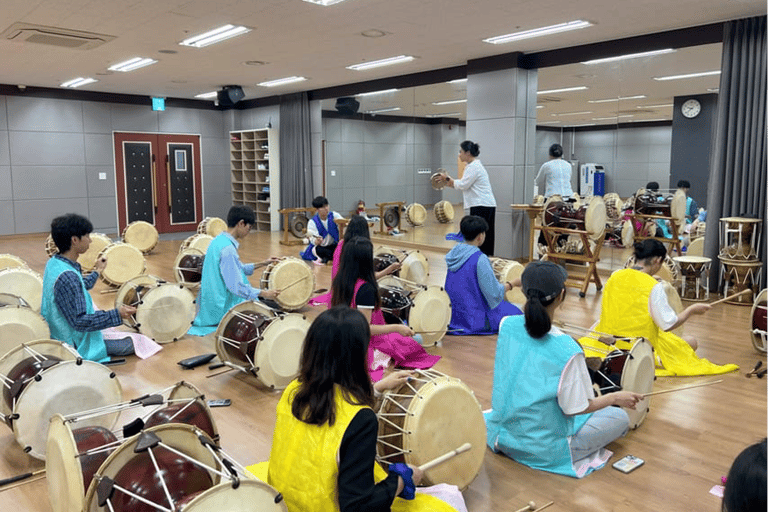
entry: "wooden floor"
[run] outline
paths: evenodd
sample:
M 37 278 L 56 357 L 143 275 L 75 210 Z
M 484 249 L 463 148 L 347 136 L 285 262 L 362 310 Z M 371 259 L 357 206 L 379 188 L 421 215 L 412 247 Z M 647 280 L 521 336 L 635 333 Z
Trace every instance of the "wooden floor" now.
M 629 453 L 645 460 L 645 465 L 629 475 L 622 474 L 609 466 L 581 480 L 535 471 L 488 450 L 480 473 L 464 494 L 470 512 L 519 510 L 531 499 L 540 504 L 556 501 L 549 511 L 719 511 L 719 499 L 708 492 L 727 472 L 733 459 L 744 447 L 766 436 L 766 380 L 746 379 L 744 373 L 766 357 L 753 350 L 748 331 L 750 308 L 725 304 L 689 321 L 685 329 L 700 340 L 699 354 L 717 363 L 738 363 L 743 371 L 726 375 L 722 384 L 653 397 L 649 416 L 641 427 L 608 447 L 615 452 L 612 462 Z M 245 465 L 268 458 L 279 393 L 265 388 L 251 377 L 233 372 L 211 378 L 207 366 L 184 371 L 175 362 L 190 356 L 215 351 L 211 337 L 188 337 L 167 346 L 158 354 L 144 361 L 131 357 L 126 365 L 114 367 L 127 399 L 165 387 L 182 379 L 191 382 L 210 398 L 231 398 L 232 407 L 213 409 L 225 450 Z M 490 407 L 496 337 L 446 337 L 441 346 L 429 350 L 443 357 L 435 369 L 463 380 L 472 388 L 484 409 Z M 0 510 L 39 512 L 51 511 L 45 479 L 0 493 Z M 443 284 L 446 271 L 443 256 L 449 246 L 438 243 L 447 231 L 456 231 L 456 225 L 443 225 L 436 228 L 415 228 L 417 240 L 408 241 L 432 247 L 423 251 L 430 262 L 430 284 Z M 44 465 L 24 454 L 9 430 L 0 425 L 0 479 L 40 468 Z M 45 234 L 0 237 L 0 253 L 12 253 L 26 260 L 33 269 L 42 272 L 47 259 L 44 249 Z M 258 261 L 271 256 L 296 256 L 300 248 L 279 245 L 279 234 L 252 233 L 242 244 L 239 252 L 244 262 Z M 559 314 L 561 320 L 588 327 L 599 315 L 600 296 L 591 285 L 583 300 L 572 290 Z M 172 280 L 172 265 L 181 241 L 161 241 L 147 259 L 148 273 Z M 704 378 L 658 378 L 655 390 L 708 381 Z M 106 285 L 99 282 L 92 293 L 95 303 L 101 308 L 110 308 L 115 294 L 101 294 Z M 330 267 L 314 267 L 318 287 L 329 288 Z M 307 307 L 304 312 L 312 319 L 320 312 Z M 389 237 L 389 245 L 396 245 L 398 237 Z M 250 280 L 258 286 L 258 274 Z

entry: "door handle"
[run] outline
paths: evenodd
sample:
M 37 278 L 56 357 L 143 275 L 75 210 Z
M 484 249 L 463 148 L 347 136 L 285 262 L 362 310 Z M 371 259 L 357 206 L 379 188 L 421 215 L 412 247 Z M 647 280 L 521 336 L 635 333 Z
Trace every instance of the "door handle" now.
M 170 169 L 169 158 L 166 154 L 166 164 L 167 184 L 166 182 L 167 188 L 167 196 L 169 212 L 172 216 L 171 210 L 172 206 L 171 191 L 171 174 Z
M 157 202 L 156 191 L 156 158 L 154 154 L 152 156 L 151 180 L 152 198 L 153 206 L 156 212 L 158 206 Z

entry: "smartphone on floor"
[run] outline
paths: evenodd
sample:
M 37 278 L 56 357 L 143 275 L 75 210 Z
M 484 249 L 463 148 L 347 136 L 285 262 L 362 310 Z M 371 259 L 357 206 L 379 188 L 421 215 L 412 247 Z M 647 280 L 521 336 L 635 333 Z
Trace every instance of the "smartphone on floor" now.
M 613 468 L 618 470 L 624 473 L 629 473 L 644 464 L 644 460 L 637 457 L 631 455 L 627 455 L 614 463 Z

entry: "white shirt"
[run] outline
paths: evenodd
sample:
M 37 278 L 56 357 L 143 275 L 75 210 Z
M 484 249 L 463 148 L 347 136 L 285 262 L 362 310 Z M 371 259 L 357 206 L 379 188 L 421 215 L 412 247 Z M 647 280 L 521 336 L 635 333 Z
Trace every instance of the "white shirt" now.
M 571 178 L 572 168 L 570 163 L 560 158 L 547 161 L 541 166 L 540 170 L 535 179 L 535 182 L 540 192 L 545 185 L 544 197 L 550 197 L 556 194 L 561 195 L 563 198 L 573 196 L 573 191 L 571 187 Z
M 313 216 L 309 221 L 307 225 L 307 237 L 310 238 L 310 241 L 319 236 L 319 228 L 316 224 Z M 321 246 L 325 246 L 329 245 L 335 241 L 329 233 L 323 240 Z M 328 220 L 329 216 L 324 220 L 320 219 L 323 226 L 328 232 Z M 337 212 L 333 211 L 332 213 L 334 220 L 344 218 Z
M 562 371 L 558 387 L 557 397 L 558 403 L 564 414 L 569 415 L 573 415 L 585 410 L 589 405 L 589 401 L 595 397 L 591 379 L 587 369 L 584 353 L 579 351 L 571 357 Z M 555 335 L 564 334 L 558 328 L 552 327 L 549 333 Z
M 666 331 L 674 325 L 678 321 L 678 317 L 676 313 L 669 303 L 665 292 L 662 283 L 657 283 L 652 289 L 649 299 L 649 312 L 654 322 L 661 330 Z
M 463 177 L 453 182 L 455 189 L 463 191 L 463 196 L 464 208 L 467 209 L 475 206 L 496 207 L 496 203 L 489 180 L 488 174 L 486 170 L 479 159 L 475 159 L 470 163 L 466 165 L 464 172 Z

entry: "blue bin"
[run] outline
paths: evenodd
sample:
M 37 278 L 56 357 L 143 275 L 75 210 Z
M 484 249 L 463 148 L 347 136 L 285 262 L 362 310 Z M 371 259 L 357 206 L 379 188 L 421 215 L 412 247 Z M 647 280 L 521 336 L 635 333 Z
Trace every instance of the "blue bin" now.
M 605 172 L 601 171 L 596 171 L 594 174 L 594 187 L 593 194 L 596 196 L 604 196 L 605 186 Z

